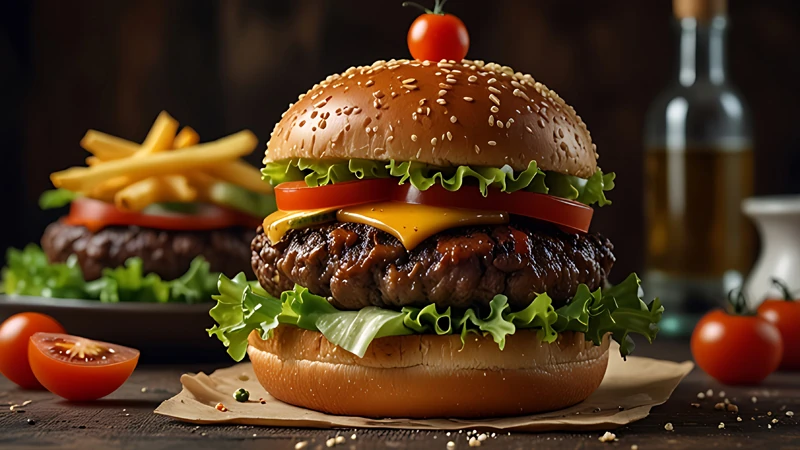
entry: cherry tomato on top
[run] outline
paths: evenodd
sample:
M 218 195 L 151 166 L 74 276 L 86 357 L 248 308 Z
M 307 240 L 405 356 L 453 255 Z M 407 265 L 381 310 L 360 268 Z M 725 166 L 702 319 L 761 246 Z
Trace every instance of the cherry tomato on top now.
M 78 198 L 72 202 L 69 215 L 62 220 L 71 225 L 83 226 L 94 232 L 110 225 L 129 225 L 166 230 L 205 230 L 220 229 L 237 226 L 257 227 L 259 220 L 250 216 L 213 205 L 203 205 L 197 214 L 182 214 L 178 213 L 154 214 L 121 211 L 112 204 L 97 200 L 86 198 Z
M 759 383 L 775 370 L 780 363 L 783 350 L 783 345 L 779 331 L 776 327 L 757 315 L 749 314 L 740 295 L 740 300 L 734 304 L 734 314 L 721 310 L 715 310 L 705 315 L 696 326 L 691 339 L 691 350 L 697 364 L 708 374 L 724 384 L 737 385 L 750 385 Z
M 30 339 L 28 347 L 28 356 L 32 370 L 38 380 L 47 390 L 68 400 L 77 401 L 93 400 L 109 395 L 120 387 L 129 377 L 135 368 L 139 358 L 139 351 L 126 347 L 64 334 L 48 333 L 36 333 Z
M 776 280 L 772 280 L 784 293 L 784 299 L 768 299 L 761 304 L 758 309 L 758 315 L 762 317 L 769 322 L 776 326 L 780 333 L 783 341 L 783 353 L 780 368 L 786 370 L 800 370 L 800 303 L 784 284 Z
M 28 312 L 13 315 L 0 325 L 0 372 L 10 380 L 21 387 L 27 389 L 41 389 L 42 387 L 34 375 L 28 362 L 28 341 L 33 334 L 39 332 L 46 332 L 63 333 L 64 329 L 56 320 L 49 316 L 37 313 Z
M 412 24 L 409 30 L 407 40 L 410 53 L 416 59 L 422 61 L 428 60 L 433 61 L 450 60 L 461 61 L 467 55 L 470 41 L 466 26 L 459 18 L 453 15 L 443 13 L 442 8 L 446 1 L 436 0 L 436 5 L 433 11 L 427 9 L 413 2 L 404 2 L 402 6 L 415 6 L 424 10 L 425 14 L 420 15 Z

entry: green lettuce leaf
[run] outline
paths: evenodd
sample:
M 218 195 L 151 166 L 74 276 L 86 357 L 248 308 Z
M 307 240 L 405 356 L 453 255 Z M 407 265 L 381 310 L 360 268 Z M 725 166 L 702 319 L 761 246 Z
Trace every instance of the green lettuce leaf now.
M 44 210 L 49 209 L 59 208 L 70 204 L 72 201 L 81 196 L 81 194 L 61 188 L 57 189 L 44 191 L 39 198 L 39 207 Z
M 325 161 L 300 158 L 271 162 L 266 164 L 262 171 L 263 178 L 275 186 L 283 182 L 304 180 L 308 186 L 321 186 L 360 179 L 396 177 L 400 185 L 408 181 L 416 188 L 423 191 L 438 183 L 447 190 L 454 191 L 460 189 L 467 179 L 472 180 L 486 197 L 489 187 L 505 192 L 514 192 L 520 190 L 549 194 L 579 201 L 588 205 L 596 204 L 603 206 L 612 203 L 606 198 L 604 193 L 614 188 L 614 173 L 604 174 L 599 168 L 588 180 L 552 172 L 543 172 L 533 160 L 524 171 L 516 173 L 507 165 L 500 168 L 461 166 L 450 168 L 441 168 L 418 162 L 375 161 L 371 160 L 353 159 L 346 161 Z
M 49 263 L 46 256 L 40 247 L 31 243 L 22 250 L 8 249 L 6 256 L 6 265 L 2 270 L 2 286 L 4 294 L 48 297 L 98 300 L 104 302 L 171 302 L 194 303 L 208 300 L 217 290 L 217 280 L 220 274 L 210 271 L 210 265 L 201 257 L 194 258 L 187 273 L 175 280 L 165 281 L 155 274 L 144 274 L 141 260 L 137 258 L 129 258 L 122 267 L 104 269 L 100 278 L 89 282 L 85 280 L 76 255 L 71 255 L 65 263 Z
M 362 358 L 372 341 L 381 337 L 417 334 L 460 335 L 463 345 L 469 333 L 490 336 L 500 349 L 504 348 L 507 336 L 512 335 L 519 329 L 536 330 L 539 338 L 544 342 L 553 343 L 561 332 L 572 331 L 585 333 L 586 339 L 599 344 L 607 333 L 620 344 L 620 353 L 625 357 L 634 349 L 630 334 L 641 334 L 650 342 L 656 337 L 663 309 L 659 299 L 647 304 L 639 298 L 639 280 L 634 273 L 622 283 L 609 289 L 592 292 L 584 285 L 580 286 L 575 297 L 566 305 L 555 310 L 548 294 L 538 294 L 526 308 L 515 312 L 511 311 L 506 296 L 497 295 L 490 302 L 488 312 L 470 308 L 464 311 L 454 311 L 449 308 L 441 313 L 433 303 L 422 308 L 406 307 L 399 311 L 369 306 L 357 311 L 341 311 L 329 303 L 326 298 L 312 294 L 306 288 L 296 285 L 293 290 L 283 292 L 280 298 L 273 297 L 246 280 L 243 273 L 231 279 L 220 274 L 218 285 L 220 294 L 213 296 L 218 303 L 210 312 L 217 325 L 207 330 L 210 336 L 215 336 L 228 348 L 228 352 L 236 361 L 241 361 L 246 354 L 248 335 L 255 330 L 264 339 L 268 339 L 276 326 L 280 323 L 320 332 L 331 342 Z

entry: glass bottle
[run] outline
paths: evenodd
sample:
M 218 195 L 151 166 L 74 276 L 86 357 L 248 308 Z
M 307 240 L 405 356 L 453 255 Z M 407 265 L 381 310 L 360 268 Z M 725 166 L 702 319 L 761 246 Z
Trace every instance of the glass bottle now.
M 729 81 L 726 66 L 727 1 L 723 0 L 673 0 L 679 38 L 678 67 L 674 81 L 651 104 L 646 118 L 645 141 L 646 264 L 644 288 L 647 295 L 661 297 L 666 310 L 662 324 L 663 334 L 688 335 L 703 312 L 721 304 L 728 291 L 741 285 L 743 275 L 750 269 L 754 258 L 754 230 L 740 211 L 741 200 L 753 194 L 753 161 L 751 115 L 743 99 Z

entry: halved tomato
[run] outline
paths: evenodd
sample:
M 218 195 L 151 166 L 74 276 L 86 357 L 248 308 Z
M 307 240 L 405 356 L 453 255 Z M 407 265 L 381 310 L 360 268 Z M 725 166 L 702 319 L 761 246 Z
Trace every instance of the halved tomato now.
M 94 232 L 110 225 L 128 225 L 165 230 L 183 230 L 188 231 L 221 229 L 236 226 L 244 226 L 255 228 L 260 224 L 258 219 L 214 205 L 201 205 L 196 214 L 167 213 L 157 214 L 150 214 L 121 211 L 111 204 L 97 200 L 85 198 L 78 198 L 72 202 L 69 215 L 63 219 L 65 223 L 78 226 L 83 226 Z
M 138 363 L 139 351 L 131 348 L 70 335 L 53 333 L 36 333 L 30 339 L 28 347 L 28 357 L 31 368 L 38 381 L 49 391 L 66 399 L 74 401 L 94 400 L 109 395 L 120 387 L 130 376 Z
M 388 178 L 371 179 L 345 182 L 314 187 L 308 186 L 304 181 L 284 182 L 274 188 L 276 202 L 278 209 L 285 211 L 318 209 L 350 206 L 367 203 L 375 203 L 390 200 L 394 191 L 398 186 L 396 180 Z
M 588 232 L 593 214 L 593 208 L 582 203 L 549 195 L 523 191 L 506 193 L 493 189 L 484 197 L 478 189 L 462 189 L 450 192 L 438 184 L 422 192 L 410 184 L 398 185 L 395 179 L 386 178 L 346 182 L 316 187 L 307 187 L 303 181 L 282 183 L 275 188 L 275 195 L 278 208 L 285 211 L 337 208 L 367 203 L 376 203 L 390 200 L 405 203 L 488 211 L 501 211 L 552 223 L 569 232 Z

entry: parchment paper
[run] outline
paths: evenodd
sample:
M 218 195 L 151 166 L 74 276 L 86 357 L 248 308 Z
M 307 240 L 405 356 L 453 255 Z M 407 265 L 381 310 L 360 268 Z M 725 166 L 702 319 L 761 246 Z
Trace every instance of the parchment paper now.
M 648 415 L 651 408 L 666 402 L 677 385 L 693 369 L 693 362 L 678 363 L 630 356 L 626 362 L 619 357 L 618 347 L 612 345 L 606 375 L 600 387 L 584 402 L 569 408 L 553 412 L 524 416 L 479 420 L 439 419 L 372 419 L 359 417 L 330 415 L 286 404 L 271 397 L 259 384 L 249 363 L 243 363 L 216 371 L 209 376 L 203 373 L 182 375 L 181 380 L 184 389 L 176 396 L 163 402 L 154 413 L 197 424 L 235 424 L 290 427 L 329 428 L 382 428 L 443 430 L 476 429 L 509 431 L 608 430 L 642 419 Z M 250 393 L 250 402 L 236 403 L 231 394 L 239 388 L 246 388 Z M 229 409 L 226 413 L 214 408 L 220 401 Z M 263 398 L 266 403 L 261 405 L 258 398 Z

